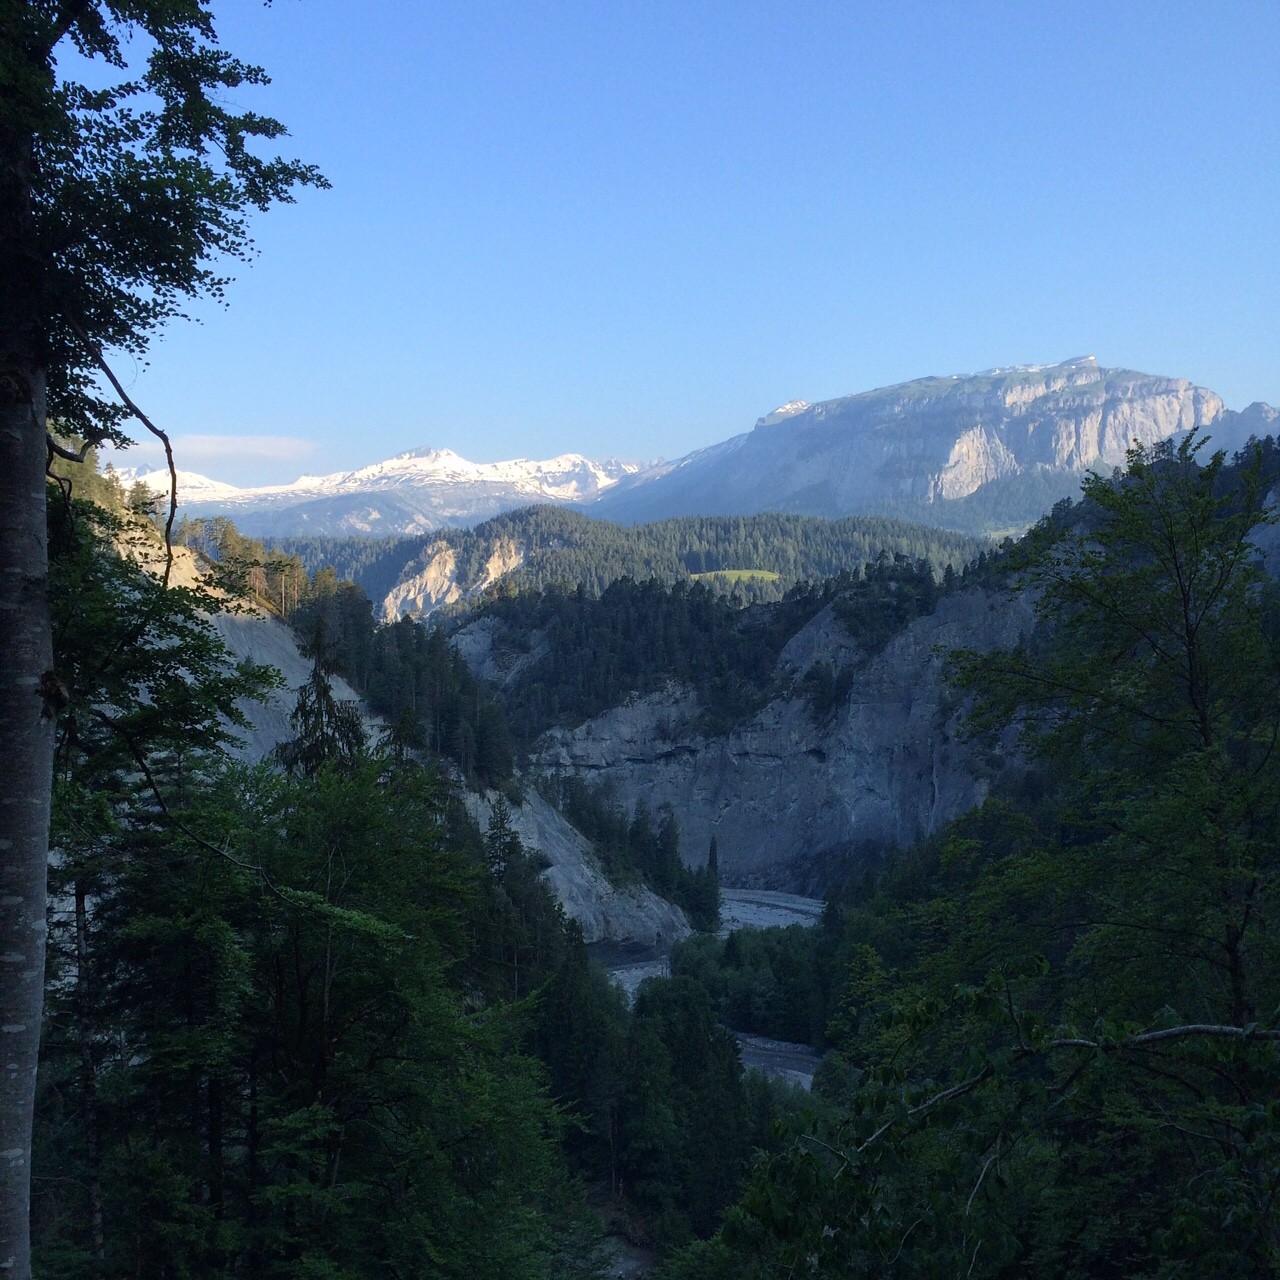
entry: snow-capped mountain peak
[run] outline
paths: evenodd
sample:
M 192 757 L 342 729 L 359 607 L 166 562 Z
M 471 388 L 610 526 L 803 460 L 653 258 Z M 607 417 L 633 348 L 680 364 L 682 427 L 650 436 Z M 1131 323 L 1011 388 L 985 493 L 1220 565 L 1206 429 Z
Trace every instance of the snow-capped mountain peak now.
M 179 472 L 179 500 L 186 515 L 228 514 L 249 534 L 379 534 L 418 533 L 439 526 L 470 524 L 512 507 L 542 503 L 588 503 L 620 479 L 639 470 L 637 465 L 612 459 L 597 462 L 574 452 L 543 460 L 519 458 L 490 463 L 474 463 L 451 450 L 421 447 L 357 469 L 320 476 L 304 476 L 288 484 L 242 489 L 193 473 Z M 168 492 L 167 471 L 136 476 L 158 492 Z

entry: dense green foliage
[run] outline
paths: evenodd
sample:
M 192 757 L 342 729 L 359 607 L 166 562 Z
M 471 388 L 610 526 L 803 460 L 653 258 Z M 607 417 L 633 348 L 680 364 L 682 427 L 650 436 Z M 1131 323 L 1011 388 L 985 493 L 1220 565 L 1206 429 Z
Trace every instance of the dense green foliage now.
M 353 537 L 348 538 L 291 536 L 264 538 L 269 553 L 286 558 L 296 557 L 307 573 L 313 577 L 325 569 L 332 569 L 339 579 L 354 582 L 362 588 L 371 600 L 382 600 L 399 579 L 404 567 L 418 555 L 423 545 L 422 538 L 389 537 L 377 539 Z
M 187 546 L 197 553 L 206 569 L 233 592 L 251 595 L 257 602 L 284 617 L 298 608 L 309 595 L 308 572 L 299 557 L 270 551 L 261 541 L 242 535 L 227 517 L 191 519 L 183 517 L 173 531 L 174 545 Z
M 327 685 L 328 649 L 319 644 L 312 678 L 300 691 L 284 771 L 233 765 L 223 752 L 239 701 L 272 683 L 270 671 L 233 665 L 204 615 L 213 601 L 200 590 L 166 589 L 103 539 L 154 541 L 154 531 L 80 504 L 54 507 L 60 668 L 70 680 L 60 726 L 50 992 L 38 1113 L 36 1239 L 40 1274 L 51 1277 L 540 1276 L 595 1274 L 599 1234 L 568 1169 L 590 1180 L 633 1236 L 665 1247 L 711 1231 L 757 1145 L 778 1146 L 772 1122 L 796 1104 L 758 1079 L 743 1080 L 735 1049 L 698 989 L 650 990 L 630 1013 L 553 902 L 498 797 L 486 833 L 478 831 L 426 760 L 432 753 L 397 738 L 376 754 Z M 627 836 L 679 876 L 675 822 L 634 814 Z M 436 644 L 439 636 L 408 623 L 386 631 Z
M 164 587 L 101 543 L 95 530 L 116 524 L 80 505 L 56 525 L 59 667 L 69 681 L 59 731 L 50 997 L 41 1085 L 35 1224 L 43 1276 L 344 1276 L 418 1274 L 507 1277 L 576 1274 L 581 1238 L 556 1141 L 561 1125 L 544 1092 L 542 1067 L 526 1053 L 510 963 L 523 966 L 525 986 L 544 981 L 575 949 L 558 910 L 519 858 L 497 875 L 469 854 L 438 778 L 408 761 L 370 757 L 358 743 L 297 753 L 291 775 L 232 767 L 220 750 L 237 701 L 270 681 L 269 672 L 232 666 L 201 610 L 210 602 L 198 592 Z M 300 706 L 298 734 L 316 747 L 330 730 Z
M 156 334 L 198 300 L 221 301 L 227 262 L 251 258 L 250 216 L 292 198 L 298 185 L 327 185 L 314 168 L 272 154 L 285 126 L 246 102 L 267 74 L 221 46 L 207 0 L 1 0 L 0 7 L 0 498 L 0 615 L 4 617 L 4 666 L 0 671 L 0 771 L 11 794 L 0 810 L 0 951 L 6 958 L 0 988 L 0 1023 L 6 1027 L 5 1069 L 0 1087 L 0 1264 L 16 1280 L 28 1280 L 32 1116 L 41 1025 L 55 709 L 61 677 L 53 663 L 44 473 L 53 456 L 74 457 L 79 447 L 126 441 L 122 426 L 132 417 L 161 435 L 134 404 L 103 353 L 142 363 Z
M 747 1162 L 755 1151 L 778 1151 L 788 1140 L 786 1135 L 808 1109 L 804 1097 L 742 1070 L 733 1038 L 716 1023 L 709 999 L 697 984 L 684 979 L 645 981 L 630 1013 L 601 970 L 582 962 L 564 966 L 543 995 L 536 1044 L 549 1069 L 553 1095 L 569 1106 L 576 1121 L 567 1139 L 576 1163 L 618 1198 L 628 1235 L 665 1248 L 710 1233 L 741 1186 Z
M 238 700 L 270 675 L 229 665 L 192 592 L 166 591 L 100 541 L 128 527 L 81 506 L 56 505 L 60 668 L 69 678 L 60 726 L 51 992 L 41 1089 L 36 1216 L 41 1275 L 87 1276 L 569 1276 L 590 1272 L 595 1238 L 570 1170 L 589 1181 L 633 1239 L 684 1249 L 665 1264 L 671 1277 L 874 1276 L 1255 1277 L 1280 1266 L 1280 998 L 1276 887 L 1280 864 L 1280 597 L 1251 544 L 1280 455 L 1264 449 L 1253 469 L 1200 463 L 1191 447 L 1134 456 L 1124 478 L 1090 481 L 1083 504 L 1059 506 L 1028 540 L 985 565 L 1033 594 L 1041 625 L 1012 653 L 954 658 L 976 732 L 990 733 L 996 797 L 865 877 L 817 926 L 692 939 L 675 953 L 672 981 L 646 983 L 630 1012 L 551 902 L 499 796 L 481 833 L 424 761 L 445 744 L 448 701 L 477 699 L 439 629 L 374 626 L 367 598 L 331 573 L 308 585 L 296 616 L 312 633 L 316 673 L 299 700 L 288 772 L 232 767 L 218 750 Z M 832 601 L 866 652 L 947 588 L 904 558 L 778 604 L 741 612 L 697 586 L 621 583 L 598 602 L 578 593 L 494 605 L 626 619 L 580 639 L 580 662 L 604 634 L 656 636 L 700 616 L 773 654 L 795 621 Z M 640 873 L 672 894 L 715 881 L 682 869 L 675 814 L 624 808 L 576 779 L 549 779 L 554 801 L 588 834 L 618 878 Z M 723 1024 L 829 1048 L 810 1108 L 742 1072 Z M 409 711 L 373 756 L 332 702 L 324 672 L 337 660 L 369 689 L 383 679 Z M 675 628 L 661 654 L 698 642 Z
M 677 1276 L 1232 1276 L 1273 1275 L 1280 1263 L 1280 1026 L 1280 941 L 1275 928 L 1280 850 L 1280 781 L 1272 754 L 1280 729 L 1280 600 L 1252 545 L 1274 450 L 1252 468 L 1197 463 L 1194 444 L 1134 455 L 1123 478 L 1089 481 L 1083 505 L 1058 508 L 1008 565 L 1035 600 L 1041 624 L 1025 647 L 1009 654 L 957 658 L 956 671 L 976 697 L 974 727 L 1022 726 L 1025 756 L 1007 767 L 1003 795 L 887 867 L 874 891 L 843 910 L 836 950 L 844 975 L 828 1034 L 836 1048 L 816 1083 L 842 1114 L 761 1167 L 715 1241 L 696 1247 L 672 1269 Z
M 483 786 L 497 786 L 511 777 L 515 756 L 500 705 L 475 678 L 439 629 L 423 627 L 407 618 L 390 625 L 375 625 L 370 602 L 358 585 L 338 580 L 332 569 L 322 569 L 312 580 L 301 603 L 288 618 L 306 647 L 321 654 L 328 669 L 344 676 L 391 728 L 392 739 L 402 748 L 427 750 L 453 761 L 467 780 Z
M 826 929 L 794 925 L 785 928 L 741 929 L 722 939 L 712 936 L 694 936 L 676 947 L 671 959 L 671 974 L 692 979 L 708 993 L 719 1020 L 735 1030 L 822 1048 L 829 1019 L 833 981 L 842 970 L 831 959 L 839 954 L 838 939 L 826 936 Z

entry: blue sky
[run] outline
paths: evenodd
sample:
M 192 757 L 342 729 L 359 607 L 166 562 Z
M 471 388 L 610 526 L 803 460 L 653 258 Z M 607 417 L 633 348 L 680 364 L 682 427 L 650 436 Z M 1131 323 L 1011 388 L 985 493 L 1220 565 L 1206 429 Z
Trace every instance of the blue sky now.
M 792 398 L 825 399 L 915 377 L 1096 354 L 1103 363 L 1186 377 L 1217 390 L 1232 407 L 1280 399 L 1280 6 L 1275 0 L 1098 4 L 600 0 L 339 3 L 335 0 L 218 0 L 222 43 L 271 72 L 273 84 L 240 100 L 287 123 L 286 150 L 320 166 L 334 185 L 255 221 L 259 256 L 229 290 L 227 309 L 204 305 L 155 344 L 149 368 L 121 367 L 136 399 L 176 437 L 180 466 L 246 485 L 353 467 L 417 446 L 447 447 L 477 461 L 568 452 L 639 459 L 678 455 L 748 429 L 759 415 Z

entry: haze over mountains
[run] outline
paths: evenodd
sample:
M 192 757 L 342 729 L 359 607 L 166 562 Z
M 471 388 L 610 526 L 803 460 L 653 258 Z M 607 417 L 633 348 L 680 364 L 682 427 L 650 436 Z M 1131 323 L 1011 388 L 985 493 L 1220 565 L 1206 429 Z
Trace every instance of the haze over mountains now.
M 448 450 L 418 449 L 359 470 L 258 489 L 238 489 L 194 474 L 180 473 L 180 500 L 187 515 L 227 514 L 249 535 L 412 535 L 443 527 L 468 526 L 506 509 L 537 503 L 572 505 L 593 516 L 629 524 L 682 515 L 745 515 L 772 510 L 833 518 L 856 514 L 886 514 L 969 531 L 1004 531 L 1032 523 L 1059 498 L 1074 493 L 1083 471 L 1119 465 L 1132 442 L 1149 445 L 1196 428 L 1208 429 L 1215 446 L 1235 450 L 1250 436 L 1274 433 L 1280 411 L 1259 402 L 1240 412 L 1229 410 L 1214 392 L 1182 379 L 1101 366 L 1091 355 L 1052 365 L 1018 365 L 966 376 L 930 377 L 819 403 L 792 401 L 759 419 L 753 430 L 678 459 L 645 467 L 570 454 L 547 460 L 475 464 Z M 141 478 L 157 489 L 167 488 L 167 475 L 154 472 Z

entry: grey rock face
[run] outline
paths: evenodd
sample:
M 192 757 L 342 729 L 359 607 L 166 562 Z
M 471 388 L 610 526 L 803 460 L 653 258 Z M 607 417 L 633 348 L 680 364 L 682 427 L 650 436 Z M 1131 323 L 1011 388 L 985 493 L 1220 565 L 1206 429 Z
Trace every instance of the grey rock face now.
M 476 677 L 504 689 L 528 667 L 545 657 L 550 650 L 544 632 L 535 631 L 525 637 L 526 643 L 517 649 L 503 644 L 505 629 L 498 620 L 490 616 L 482 616 L 459 628 L 450 638 L 450 642 Z
M 1092 356 L 1050 366 L 1022 366 L 970 376 L 933 377 L 817 404 L 794 402 L 761 419 L 750 433 L 649 472 L 627 478 L 597 499 L 591 513 L 631 522 L 685 514 L 745 514 L 775 509 L 830 517 L 891 509 L 892 504 L 941 504 L 970 495 L 988 483 L 1042 469 L 1065 473 L 1122 464 L 1126 449 L 1136 442 L 1148 445 L 1196 427 L 1211 427 L 1227 411 L 1218 396 L 1185 380 L 1099 367 Z
M 511 825 L 527 851 L 542 855 L 551 863 L 543 875 L 567 914 L 581 926 L 585 942 L 634 942 L 665 949 L 688 936 L 692 931 L 682 910 L 640 884 L 616 887 L 609 884 L 588 842 L 536 793 L 531 791 L 520 806 L 511 808 Z M 483 830 L 488 828 L 494 797 L 469 793 L 465 799 L 470 812 Z
M 1031 626 L 1031 608 L 1025 601 L 974 588 L 945 598 L 933 615 L 914 622 L 856 672 L 849 700 L 826 720 L 816 724 L 806 701 L 792 696 L 771 703 L 751 721 L 723 738 L 701 738 L 684 729 L 697 705 L 678 689 L 631 702 L 572 730 L 556 730 L 545 736 L 535 759 L 538 769 L 575 771 L 595 782 L 611 781 L 623 803 L 671 804 L 680 824 L 682 856 L 693 865 L 702 864 L 714 834 L 724 883 L 805 891 L 819 886 L 834 859 L 875 855 L 893 847 L 904 847 L 984 799 L 986 790 L 975 766 L 974 748 L 957 737 L 956 709 L 944 700 L 941 651 L 958 646 L 985 649 L 1012 646 Z M 853 661 L 855 654 L 831 643 L 836 624 L 829 610 L 815 618 L 790 644 L 782 660 L 797 675 L 815 660 Z
M 250 724 L 247 729 L 237 731 L 238 745 L 235 753 L 246 762 L 264 761 L 280 744 L 297 737 L 290 718 L 296 704 L 298 688 L 311 676 L 312 663 L 300 653 L 294 633 L 285 625 L 264 612 L 220 613 L 211 618 L 212 625 L 236 659 L 274 667 L 285 678 L 283 687 L 271 693 L 265 702 L 244 702 L 239 706 Z M 335 697 L 341 701 L 359 701 L 358 695 L 342 677 L 335 677 L 331 682 Z M 370 740 L 375 742 L 384 727 L 377 719 L 365 713 L 364 726 Z

